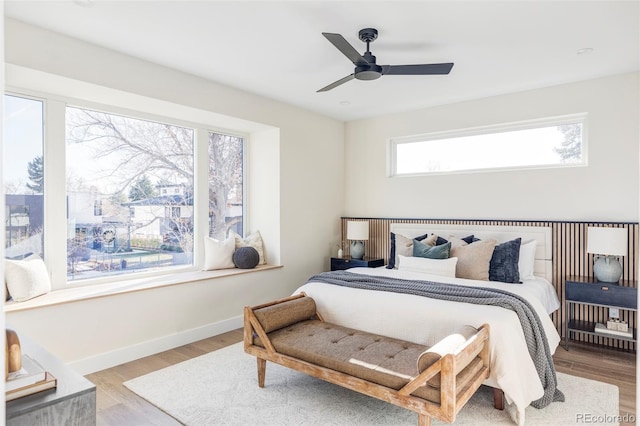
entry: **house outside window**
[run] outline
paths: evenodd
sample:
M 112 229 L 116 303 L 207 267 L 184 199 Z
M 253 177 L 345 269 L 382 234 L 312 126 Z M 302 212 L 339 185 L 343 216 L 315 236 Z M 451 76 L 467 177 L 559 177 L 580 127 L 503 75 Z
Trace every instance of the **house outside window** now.
M 33 255 L 44 257 L 44 141 L 44 101 L 11 95 L 4 95 L 3 160 L 2 168 L 5 199 L 5 257 L 13 259 L 20 259 Z

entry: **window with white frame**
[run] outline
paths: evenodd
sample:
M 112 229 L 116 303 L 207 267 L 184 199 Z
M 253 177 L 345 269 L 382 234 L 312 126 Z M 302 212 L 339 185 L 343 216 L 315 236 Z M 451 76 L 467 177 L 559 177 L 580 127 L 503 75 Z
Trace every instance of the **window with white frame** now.
M 586 165 L 586 114 L 579 114 L 548 119 L 475 128 L 449 132 L 443 132 L 407 137 L 393 138 L 390 142 L 390 176 L 403 176 L 529 168 L 560 167 Z
M 215 132 L 209 132 L 209 236 L 219 239 L 223 239 L 227 235 L 229 230 L 234 230 L 238 235 L 243 235 L 243 180 L 244 138 Z
M 4 100 L 3 159 L 2 169 L 5 199 L 5 254 L 7 258 L 20 259 L 33 255 L 44 256 L 43 242 L 44 234 L 44 153 L 43 149 L 44 131 L 44 102 L 40 100 L 10 95 L 5 95 Z
M 50 115 L 57 123 L 44 123 L 46 98 L 35 100 L 5 94 L 5 135 L 3 168 L 6 199 L 7 257 L 21 258 L 32 253 L 46 255 L 47 246 L 42 243 L 47 236 L 43 226 L 45 214 L 60 225 L 53 241 L 60 240 L 59 248 L 66 234 L 67 256 L 52 256 L 60 264 L 66 259 L 67 282 L 153 271 L 163 272 L 171 268 L 197 267 L 194 252 L 197 235 L 213 235 L 213 223 L 225 225 L 215 229 L 225 234 L 232 228 L 241 235 L 244 217 L 243 188 L 244 137 L 213 131 L 202 125 L 185 123 L 141 113 L 119 114 L 106 108 L 99 110 L 63 104 L 63 113 Z M 43 193 L 47 188 L 43 170 L 48 164 L 44 154 L 47 143 L 55 143 L 55 150 L 64 152 L 66 160 L 66 193 L 64 204 L 55 202 L 44 205 Z M 209 230 L 206 217 L 200 219 L 194 189 L 209 187 Z M 51 124 L 65 130 L 57 142 L 45 140 L 43 127 Z M 210 149 L 196 149 L 197 139 L 203 145 L 208 136 Z M 207 159 L 197 159 L 198 154 L 208 155 L 209 174 L 206 170 Z

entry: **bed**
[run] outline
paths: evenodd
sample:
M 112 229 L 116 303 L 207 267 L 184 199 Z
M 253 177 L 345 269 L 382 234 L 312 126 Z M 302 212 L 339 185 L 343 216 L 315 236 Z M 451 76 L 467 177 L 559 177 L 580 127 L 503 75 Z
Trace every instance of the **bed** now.
M 316 301 L 318 311 L 326 321 L 340 325 L 426 345 L 432 345 L 450 333 L 459 326 L 467 324 L 477 326 L 488 322 L 491 330 L 491 375 L 485 384 L 502 390 L 514 421 L 519 424 L 524 424 L 524 409 L 543 395 L 544 391 L 535 366 L 529 354 L 522 327 L 515 313 L 509 310 L 494 306 L 472 304 L 441 300 L 407 294 L 346 287 L 325 283 L 318 280 L 312 280 L 297 289 L 294 293 L 304 292 Z M 482 241 L 493 239 L 499 244 L 519 238 L 530 247 L 535 246 L 530 263 L 531 275 L 521 277 L 522 283 L 507 283 L 442 276 L 403 268 L 401 259 L 399 269 L 375 268 L 351 268 L 348 273 L 416 280 L 423 280 L 464 286 L 502 289 L 521 296 L 530 303 L 540 319 L 551 355 L 559 345 L 560 337 L 550 318 L 550 314 L 559 308 L 560 304 L 554 288 L 550 283 L 552 246 L 550 229 L 545 227 L 515 226 L 483 226 L 391 224 L 390 231 L 396 236 L 414 237 L 433 234 L 452 240 L 472 235 Z

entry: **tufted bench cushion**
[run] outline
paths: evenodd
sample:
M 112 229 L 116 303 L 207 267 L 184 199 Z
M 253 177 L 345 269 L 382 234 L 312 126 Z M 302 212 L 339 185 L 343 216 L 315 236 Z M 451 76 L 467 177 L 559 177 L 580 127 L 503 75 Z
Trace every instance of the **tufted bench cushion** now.
M 269 338 L 277 352 L 293 357 L 397 390 L 401 388 L 442 357 L 436 353 L 429 351 L 429 347 L 392 338 L 365 332 L 317 320 L 305 320 L 268 333 Z M 439 382 L 439 374 L 428 382 L 430 386 L 417 389 L 414 394 L 434 402 L 440 402 Z M 482 362 L 476 358 L 456 377 L 457 387 L 464 387 L 482 367 Z M 259 338 L 254 337 L 254 344 L 263 348 Z M 464 344 L 464 338 L 457 340 L 458 346 Z

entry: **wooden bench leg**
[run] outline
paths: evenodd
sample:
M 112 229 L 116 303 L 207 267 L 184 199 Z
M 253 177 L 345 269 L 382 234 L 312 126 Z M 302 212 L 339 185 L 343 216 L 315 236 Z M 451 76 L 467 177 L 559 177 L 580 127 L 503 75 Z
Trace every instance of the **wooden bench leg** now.
M 419 412 L 418 417 L 418 426 L 431 426 L 431 417 L 425 414 L 420 414 Z
M 494 405 L 495 409 L 502 410 L 504 410 L 504 393 L 501 389 L 495 388 L 493 388 L 494 401 Z
M 258 357 L 257 358 L 258 381 L 258 383 L 260 388 L 263 388 L 265 383 L 266 365 L 266 360 Z

